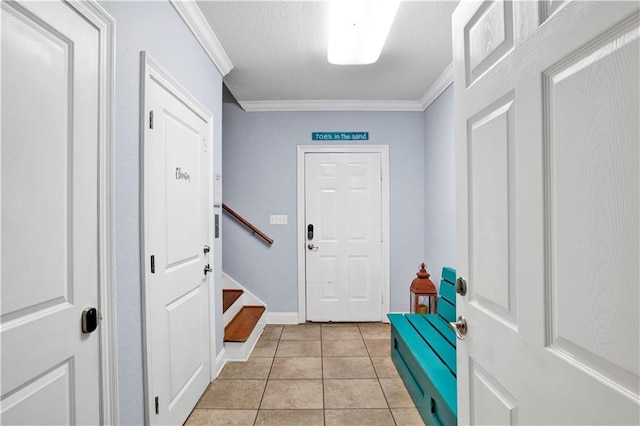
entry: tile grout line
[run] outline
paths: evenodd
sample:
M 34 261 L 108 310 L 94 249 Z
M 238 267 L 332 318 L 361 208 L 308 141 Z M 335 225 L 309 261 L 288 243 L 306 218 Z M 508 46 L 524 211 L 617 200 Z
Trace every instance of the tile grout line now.
M 271 361 L 271 365 L 269 369 L 269 374 L 268 372 L 261 398 L 256 411 L 256 415 L 254 419 L 254 426 L 257 422 L 257 420 L 266 391 L 269 381 L 270 376 L 275 360 L 275 355 L 279 346 L 280 342 L 280 338 L 284 330 L 284 326 L 281 332 L 277 342 L 276 349 L 274 352 L 273 357 Z

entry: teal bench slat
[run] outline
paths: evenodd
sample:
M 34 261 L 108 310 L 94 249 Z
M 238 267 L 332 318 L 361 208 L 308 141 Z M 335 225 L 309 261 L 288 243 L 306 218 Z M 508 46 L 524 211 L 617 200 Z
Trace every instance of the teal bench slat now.
M 427 344 L 431 347 L 440 359 L 444 362 L 454 375 L 456 374 L 456 348 L 435 329 L 427 320 L 424 315 L 418 314 L 407 314 L 406 317 L 409 322 L 414 326 L 425 342 Z
M 439 299 L 445 299 L 449 302 L 455 305 L 456 301 L 456 291 L 454 285 L 445 280 L 441 280 L 439 292 Z
M 456 279 L 456 273 L 455 269 L 448 267 L 443 267 L 442 276 L 443 279 L 454 285 L 455 285 Z
M 444 299 L 440 299 L 437 308 L 437 315 L 441 317 L 448 322 L 456 322 L 456 310 L 455 305 L 453 305 Z
M 457 421 L 457 396 L 456 379 L 449 369 L 425 342 L 420 335 L 402 314 L 388 314 L 392 329 L 392 346 L 391 351 L 392 359 L 410 394 L 425 424 L 436 424 L 455 425 Z
M 425 315 L 425 320 L 429 322 L 452 346 L 457 347 L 457 342 L 455 333 L 449 326 L 447 321 L 437 315 Z

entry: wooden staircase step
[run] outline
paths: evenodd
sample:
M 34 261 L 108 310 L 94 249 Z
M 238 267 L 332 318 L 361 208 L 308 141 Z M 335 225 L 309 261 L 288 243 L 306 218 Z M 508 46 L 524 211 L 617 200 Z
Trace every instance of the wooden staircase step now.
M 224 339 L 225 342 L 245 342 L 251 334 L 266 308 L 263 306 L 244 306 L 225 328 Z
M 235 289 L 223 289 L 223 313 L 227 311 L 232 304 L 243 294 L 243 290 Z

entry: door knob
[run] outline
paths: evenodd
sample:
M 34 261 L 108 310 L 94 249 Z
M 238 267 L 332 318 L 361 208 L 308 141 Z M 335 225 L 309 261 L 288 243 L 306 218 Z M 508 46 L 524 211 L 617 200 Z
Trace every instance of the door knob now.
M 212 269 L 209 264 L 206 264 L 204 268 L 204 274 L 206 277 L 206 274 L 212 272 Z
M 459 316 L 457 321 L 455 322 L 451 322 L 449 323 L 449 327 L 453 329 L 455 333 L 457 338 L 460 340 L 465 340 L 464 336 L 467 334 L 467 323 L 465 318 L 461 316 Z
M 204 245 L 203 250 L 204 254 L 206 254 L 210 252 L 210 246 L 208 245 Z
M 314 244 L 309 243 L 311 244 L 308 244 L 307 248 L 309 249 L 307 250 L 318 250 L 319 247 L 314 245 Z

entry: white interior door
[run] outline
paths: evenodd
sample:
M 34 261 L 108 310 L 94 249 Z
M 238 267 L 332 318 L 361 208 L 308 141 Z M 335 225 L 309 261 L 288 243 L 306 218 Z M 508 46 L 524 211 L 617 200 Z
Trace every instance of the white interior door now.
M 313 235 L 306 234 L 306 269 L 307 321 L 380 321 L 382 317 L 382 288 L 381 255 L 382 251 L 381 198 L 381 157 L 379 153 L 306 153 L 305 158 L 305 210 L 307 231 L 313 226 Z
M 98 307 L 98 239 L 99 53 L 99 31 L 67 4 L 59 2 L 15 3 L 2 2 L 1 29 L 2 78 L 1 117 L 2 122 L 1 167 L 1 231 L 2 235 L 1 266 L 1 419 L 1 424 L 98 424 L 100 420 L 100 384 L 99 331 L 84 334 L 81 329 L 81 316 L 85 308 Z
M 208 244 L 208 223 L 210 180 L 208 119 L 179 98 L 175 88 L 151 76 L 146 80 L 145 119 L 145 227 L 147 246 L 146 270 L 148 281 L 146 306 L 149 311 L 147 318 L 147 367 L 150 371 L 149 386 L 150 422 L 157 424 L 182 424 L 210 382 L 209 319 L 209 280 L 204 269 L 210 264 L 209 255 L 203 248 Z
M 453 15 L 456 147 L 457 151 L 458 273 L 469 281 L 467 296 L 458 295 L 457 310 L 468 321 L 468 337 L 458 344 L 458 408 L 460 424 L 640 424 L 639 381 L 640 214 L 639 149 L 639 2 L 462 2 Z

